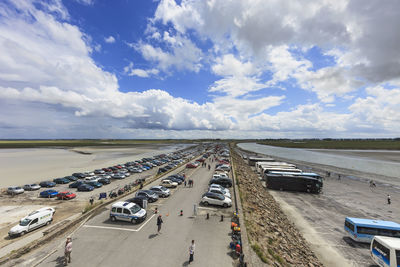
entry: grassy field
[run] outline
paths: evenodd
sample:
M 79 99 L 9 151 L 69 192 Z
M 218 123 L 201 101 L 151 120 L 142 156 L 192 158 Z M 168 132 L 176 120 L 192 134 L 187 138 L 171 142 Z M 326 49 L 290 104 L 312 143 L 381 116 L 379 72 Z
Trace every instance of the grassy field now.
M 150 144 L 163 144 L 186 143 L 190 143 L 193 141 L 185 140 L 130 140 L 120 139 L 116 140 L 112 139 L 76 139 L 72 140 L 0 140 L 0 148 L 29 148 L 52 147 L 72 147 L 95 146 L 134 146 Z
M 257 141 L 257 143 L 262 144 L 274 146 L 293 148 L 323 149 L 356 149 L 365 150 L 369 149 L 390 150 L 400 150 L 400 140 L 396 139 L 372 139 L 374 140 L 366 139 L 342 139 L 338 140 L 332 139 L 320 140 L 316 140 L 271 140 Z

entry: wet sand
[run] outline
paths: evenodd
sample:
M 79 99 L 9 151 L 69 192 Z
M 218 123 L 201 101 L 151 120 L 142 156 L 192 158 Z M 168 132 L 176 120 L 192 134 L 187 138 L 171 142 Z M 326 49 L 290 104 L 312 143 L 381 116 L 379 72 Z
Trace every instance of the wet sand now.
M 398 178 L 384 176 L 347 169 L 307 162 L 297 161 L 280 158 L 269 155 L 277 159 L 295 164 L 304 171 L 316 172 L 324 176 L 323 192 L 318 195 L 294 192 L 277 191 L 269 190 L 275 199 L 280 203 L 284 211 L 292 220 L 309 243 L 314 251 L 326 266 L 338 266 L 339 262 L 335 261 L 333 255 L 327 251 L 336 251 L 342 257 L 349 261 L 348 266 L 373 266 L 369 253 L 369 245 L 355 242 L 348 237 L 343 227 L 345 217 L 353 217 L 386 220 L 400 222 L 400 184 Z M 398 153 L 390 151 L 379 152 L 369 151 L 334 151 L 330 150 L 322 153 L 333 153 L 337 155 L 351 155 L 359 157 L 370 156 L 377 160 L 388 160 Z M 372 179 L 376 181 L 377 187 L 371 189 L 368 182 Z M 387 194 L 391 194 L 392 204 L 387 205 Z M 331 176 L 326 178 L 328 170 Z M 346 266 L 341 261 L 340 266 Z
M 41 181 L 49 180 L 70 175 L 76 172 L 92 171 L 98 169 L 139 159 L 143 157 L 148 157 L 164 153 L 175 151 L 177 147 L 176 145 L 163 145 L 158 144 L 154 145 L 140 145 L 132 147 L 82 147 L 69 149 L 57 148 L 50 149 L 46 148 L 30 149 L 0 149 L 0 168 L 2 171 L 2 176 L 0 179 L 0 188 L 4 188 L 10 186 L 21 186 L 28 183 L 37 183 Z
M 352 156 L 357 158 L 362 157 L 360 158 L 372 159 L 376 160 L 393 162 L 400 163 L 400 151 L 382 150 L 343 150 L 321 149 L 306 149 L 308 150 L 323 153 L 337 155 Z

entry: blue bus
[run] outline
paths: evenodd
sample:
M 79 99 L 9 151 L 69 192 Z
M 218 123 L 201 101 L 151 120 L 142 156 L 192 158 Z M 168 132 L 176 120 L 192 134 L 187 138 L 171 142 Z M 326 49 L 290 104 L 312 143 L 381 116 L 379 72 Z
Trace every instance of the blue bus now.
M 287 171 L 288 172 L 271 171 L 268 173 L 273 174 L 289 175 L 298 176 L 302 176 L 315 178 L 321 180 L 322 180 L 322 178 L 319 174 L 313 173 L 301 172 L 299 173 Z
M 367 219 L 346 217 L 344 227 L 345 230 L 354 241 L 367 243 L 371 243 L 372 239 L 376 236 L 381 236 L 396 237 L 400 238 L 400 224 L 394 222 L 388 221 Z

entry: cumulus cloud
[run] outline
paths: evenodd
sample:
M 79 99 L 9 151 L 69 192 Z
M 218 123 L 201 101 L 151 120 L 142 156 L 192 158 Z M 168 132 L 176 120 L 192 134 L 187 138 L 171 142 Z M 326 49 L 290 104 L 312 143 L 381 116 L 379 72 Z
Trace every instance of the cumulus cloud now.
M 151 69 L 146 70 L 133 67 L 133 63 L 131 61 L 128 66 L 124 67 L 124 73 L 128 75 L 129 76 L 136 76 L 144 78 L 147 78 L 151 76 L 157 75 L 159 72 L 158 70 L 153 68 Z
M 114 43 L 115 43 L 116 40 L 115 39 L 113 36 L 108 36 L 110 37 L 107 37 L 104 39 L 106 43 L 111 43 L 109 44 Z

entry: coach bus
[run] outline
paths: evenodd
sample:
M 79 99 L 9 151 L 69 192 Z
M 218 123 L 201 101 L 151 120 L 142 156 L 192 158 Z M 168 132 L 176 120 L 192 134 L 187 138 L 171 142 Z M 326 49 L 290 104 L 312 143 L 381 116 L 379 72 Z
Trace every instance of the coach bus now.
M 368 219 L 354 218 L 346 217 L 344 227 L 345 230 L 348 234 L 354 241 L 366 243 L 371 243 L 373 237 L 377 235 L 380 236 L 384 236 L 400 238 L 400 224 L 390 221 L 376 220 Z
M 311 177 L 305 176 L 293 175 L 293 173 L 283 175 L 279 173 L 280 174 L 265 173 L 264 179 L 266 182 L 267 188 L 271 189 L 280 190 L 294 191 L 314 193 L 320 193 L 322 189 L 323 185 L 322 179 Z
M 288 175 L 300 176 L 311 177 L 318 179 L 322 181 L 322 177 L 318 174 L 314 173 L 302 172 L 289 172 L 291 171 L 285 172 L 273 171 L 269 171 L 269 174 L 273 174 Z
M 259 174 L 260 173 L 262 172 L 262 168 L 271 167 L 288 168 L 293 169 L 291 168 L 296 168 L 296 165 L 287 163 L 285 162 L 257 162 L 255 165 L 256 170 Z
M 371 243 L 370 247 L 370 251 L 372 259 L 375 263 L 382 267 L 400 267 L 400 238 L 396 238 L 383 236 L 375 236 Z

